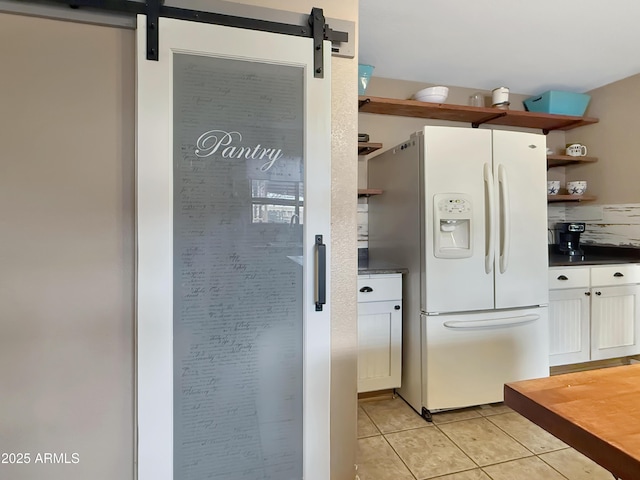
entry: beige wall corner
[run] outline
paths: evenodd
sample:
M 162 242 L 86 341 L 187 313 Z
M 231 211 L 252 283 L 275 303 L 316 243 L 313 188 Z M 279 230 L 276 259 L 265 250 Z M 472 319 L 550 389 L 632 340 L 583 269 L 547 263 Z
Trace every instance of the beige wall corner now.
M 332 480 L 354 479 L 355 450 L 357 431 L 357 301 L 356 297 L 357 285 L 356 277 L 357 267 L 357 219 L 356 215 L 357 193 L 357 81 L 357 64 L 355 60 L 334 58 L 332 80 L 333 99 L 332 108 L 332 256 L 331 264 L 332 280 L 332 370 L 331 393 L 331 454 Z
M 586 113 L 591 117 L 599 118 L 599 123 L 569 131 L 566 135 L 567 143 L 582 143 L 588 147 L 588 155 L 598 157 L 598 162 L 566 169 L 566 180 L 588 180 L 588 193 L 597 197 L 597 204 L 640 203 L 640 189 L 637 182 L 640 177 L 640 157 L 637 144 L 637 120 L 640 109 L 640 74 L 604 86 L 588 92 L 592 97 Z

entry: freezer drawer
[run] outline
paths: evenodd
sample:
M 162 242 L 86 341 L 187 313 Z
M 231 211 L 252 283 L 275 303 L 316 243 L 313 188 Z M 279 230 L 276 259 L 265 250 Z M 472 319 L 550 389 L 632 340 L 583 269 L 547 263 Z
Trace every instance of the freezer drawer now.
M 504 383 L 533 378 L 549 376 L 548 311 L 546 307 L 537 308 L 456 315 L 422 315 L 423 329 L 423 369 L 422 394 L 423 406 L 431 411 L 472 406 L 503 401 Z

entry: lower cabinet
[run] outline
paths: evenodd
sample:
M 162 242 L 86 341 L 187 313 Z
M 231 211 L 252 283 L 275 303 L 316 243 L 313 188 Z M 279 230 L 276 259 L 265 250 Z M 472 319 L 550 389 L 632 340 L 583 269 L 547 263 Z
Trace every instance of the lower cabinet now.
M 402 335 L 402 274 L 370 274 L 372 275 L 358 275 L 358 393 L 397 388 L 401 387 Z
M 555 290 L 550 290 L 549 295 L 550 355 L 550 365 L 554 366 L 590 361 L 590 293 L 588 286 L 586 288 Z
M 640 354 L 640 331 L 639 312 L 640 285 L 627 285 L 615 287 L 592 287 L 591 292 L 591 359 L 595 360 Z
M 626 264 L 591 267 L 555 267 L 549 269 L 550 297 L 549 313 L 550 317 L 550 365 L 554 366 L 640 354 L 640 264 Z

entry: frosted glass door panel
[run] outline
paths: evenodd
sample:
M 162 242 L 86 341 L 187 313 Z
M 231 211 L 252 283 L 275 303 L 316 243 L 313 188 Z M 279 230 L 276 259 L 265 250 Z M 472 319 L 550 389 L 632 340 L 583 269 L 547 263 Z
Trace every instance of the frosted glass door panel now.
M 303 103 L 304 69 L 300 67 L 176 53 L 174 57 L 174 186 L 173 190 L 174 254 L 174 478 L 182 480 L 218 479 L 222 480 L 297 479 L 303 478 L 303 284 L 302 277 L 304 185 L 303 146 Z

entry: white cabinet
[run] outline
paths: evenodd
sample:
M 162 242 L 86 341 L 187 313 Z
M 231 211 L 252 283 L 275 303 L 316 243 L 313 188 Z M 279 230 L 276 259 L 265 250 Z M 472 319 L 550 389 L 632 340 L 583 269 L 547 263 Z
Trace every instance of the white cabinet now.
M 640 354 L 640 314 L 638 301 L 640 290 L 640 265 L 635 264 L 591 267 L 591 359 L 596 360 Z
M 589 268 L 576 269 L 576 274 L 569 272 L 554 272 L 556 280 L 560 277 L 560 281 L 564 281 L 573 288 L 553 289 L 549 291 L 549 365 L 553 366 L 574 363 L 586 362 L 590 360 L 589 321 Z M 583 277 L 585 273 L 578 270 L 586 270 L 586 282 L 580 281 L 579 277 Z M 553 283 L 549 282 L 552 288 L 558 286 Z
M 550 301 L 549 309 L 550 317 L 550 365 L 554 366 L 640 354 L 640 313 L 638 301 L 640 292 L 640 264 L 626 264 L 588 267 L 562 267 L 549 269 Z
M 402 274 L 373 274 L 358 276 L 358 393 L 397 388 L 401 386 L 402 340 Z
M 592 287 L 591 310 L 591 332 L 592 340 L 591 359 L 594 360 L 640 354 L 640 340 L 639 335 L 640 327 L 638 307 L 638 300 L 640 292 L 640 285 L 628 285 L 612 287 Z

